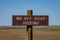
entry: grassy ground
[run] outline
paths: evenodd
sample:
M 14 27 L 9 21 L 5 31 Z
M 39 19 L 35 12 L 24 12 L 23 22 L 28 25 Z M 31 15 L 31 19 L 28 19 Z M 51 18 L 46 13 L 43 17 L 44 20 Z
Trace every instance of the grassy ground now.
M 53 28 L 49 27 L 51 28 L 34 28 L 33 31 L 33 40 L 60 40 L 60 28 Z M 0 40 L 27 40 L 26 36 L 27 38 L 26 33 L 26 28 L 16 28 L 18 29 L 14 28 L 16 29 L 10 28 L 11 29 L 7 28 L 0 28 Z
M 33 34 L 33 39 L 36 40 L 60 40 L 60 31 L 58 29 L 58 31 L 54 29 L 34 29 Z

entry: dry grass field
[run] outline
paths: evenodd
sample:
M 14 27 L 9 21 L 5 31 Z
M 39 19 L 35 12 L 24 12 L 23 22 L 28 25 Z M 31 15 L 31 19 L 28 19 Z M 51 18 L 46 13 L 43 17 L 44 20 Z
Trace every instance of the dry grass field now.
M 33 28 L 33 40 L 60 40 L 60 27 L 48 27 L 46 28 Z M 0 40 L 27 40 L 26 35 L 26 28 L 0 28 Z

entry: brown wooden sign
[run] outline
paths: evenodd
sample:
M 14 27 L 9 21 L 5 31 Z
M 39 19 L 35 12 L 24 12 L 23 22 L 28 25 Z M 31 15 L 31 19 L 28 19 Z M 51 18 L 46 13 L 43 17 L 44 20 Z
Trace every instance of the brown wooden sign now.
M 36 15 L 32 16 L 22 15 L 13 15 L 12 18 L 12 25 L 15 26 L 24 26 L 28 25 L 39 26 L 47 26 L 48 24 L 48 16 L 46 15 Z

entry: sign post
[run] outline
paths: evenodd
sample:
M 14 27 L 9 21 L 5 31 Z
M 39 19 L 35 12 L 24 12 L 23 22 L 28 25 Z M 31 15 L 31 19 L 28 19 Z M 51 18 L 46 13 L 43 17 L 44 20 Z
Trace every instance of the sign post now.
M 49 22 L 48 17 L 48 15 L 33 15 L 32 16 L 33 12 L 32 10 L 27 10 L 27 15 L 13 15 L 12 18 L 12 26 L 27 26 L 27 40 L 33 40 L 33 27 L 31 26 L 48 26 L 49 24 L 48 20 Z
M 27 40 L 32 40 L 33 38 L 33 34 L 32 36 L 33 33 L 32 32 L 33 30 L 32 25 L 27 25 Z M 30 10 L 27 10 L 27 16 L 32 16 L 32 12 L 34 11 Z

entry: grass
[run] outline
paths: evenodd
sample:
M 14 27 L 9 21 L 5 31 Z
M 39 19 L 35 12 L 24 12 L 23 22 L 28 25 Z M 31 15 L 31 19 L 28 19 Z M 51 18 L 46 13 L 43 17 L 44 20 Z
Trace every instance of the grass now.
M 33 28 L 33 40 L 60 40 L 60 27 L 54 27 L 56 28 L 52 27 L 49 27 L 45 28 Z M 27 36 L 26 32 L 26 28 L 0 28 L 0 40 L 27 40 L 27 37 L 26 34 Z

